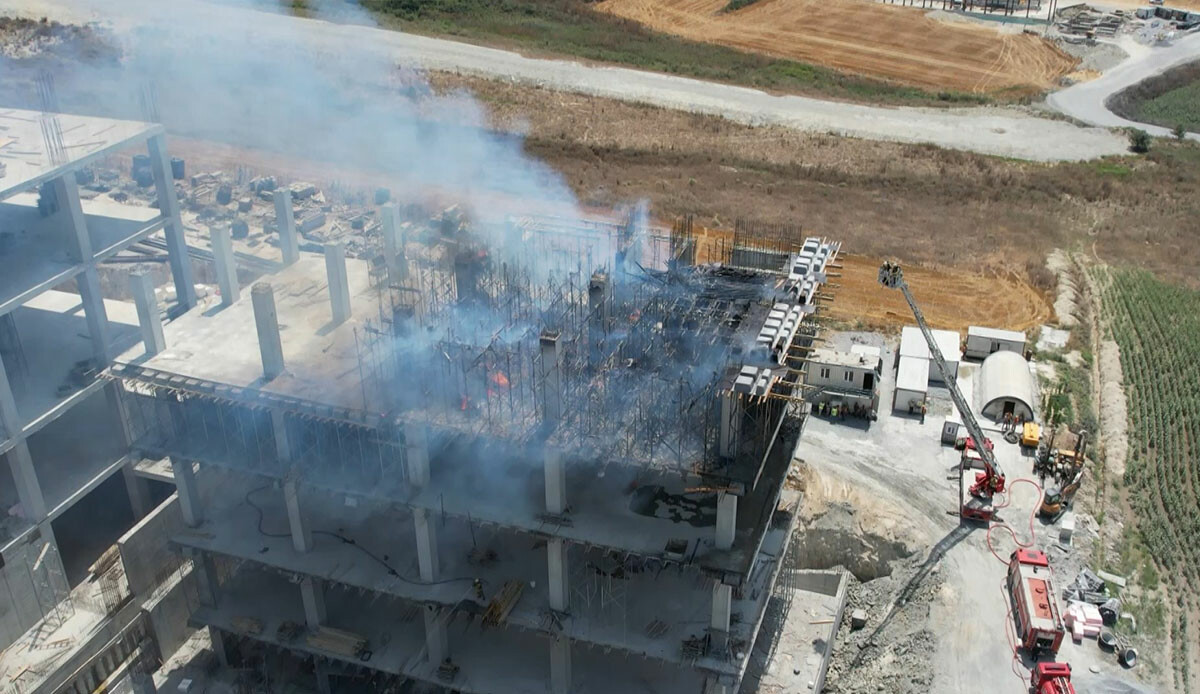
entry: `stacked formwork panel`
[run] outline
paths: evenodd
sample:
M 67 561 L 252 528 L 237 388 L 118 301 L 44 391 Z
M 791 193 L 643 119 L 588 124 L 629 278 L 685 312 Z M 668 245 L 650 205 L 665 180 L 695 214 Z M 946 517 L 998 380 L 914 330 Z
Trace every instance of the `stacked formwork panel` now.
M 165 353 L 147 360 L 131 352 L 109 371 L 139 396 L 133 408 L 140 447 L 172 457 L 188 531 L 175 540 L 208 577 L 193 619 L 250 642 L 274 644 L 314 658 L 321 687 L 349 677 L 376 682 L 416 679 L 465 691 L 609 691 L 647 681 L 663 692 L 734 689 L 741 680 L 790 525 L 772 523 L 802 411 L 796 366 L 814 331 L 799 318 L 813 311 L 814 296 L 796 303 L 788 266 L 769 271 L 689 264 L 692 241 L 623 225 L 585 228 L 541 220 L 470 234 L 457 230 L 425 244 L 399 243 L 381 265 L 406 269 L 377 285 L 365 265 L 340 258 L 332 265 L 303 258 L 251 292 L 261 299 L 181 316 L 167 331 Z M 323 284 L 349 296 L 348 315 L 332 322 Z M 773 330 L 770 349 L 755 343 L 778 310 L 790 319 L 786 329 Z M 824 264 L 836 256 L 837 245 L 817 241 Z M 528 258 L 528 247 L 559 249 L 543 258 Z

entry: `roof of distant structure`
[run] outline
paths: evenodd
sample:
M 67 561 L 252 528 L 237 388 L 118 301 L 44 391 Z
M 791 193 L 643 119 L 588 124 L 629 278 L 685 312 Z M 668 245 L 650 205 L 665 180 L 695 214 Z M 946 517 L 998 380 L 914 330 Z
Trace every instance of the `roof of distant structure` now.
M 931 358 L 927 343 L 919 328 L 915 326 L 907 326 L 902 329 L 900 349 L 900 355 L 927 359 Z M 931 330 L 935 341 L 944 358 L 949 362 L 961 361 L 960 337 L 957 332 L 946 330 Z
M 985 409 L 993 402 L 1003 399 L 1017 400 L 1025 404 L 1032 412 L 1034 408 L 1034 381 L 1028 364 L 1022 355 L 1011 351 L 999 351 L 991 354 L 983 362 L 980 372 L 976 398 L 979 412 Z
M 928 388 L 930 360 L 918 357 L 900 356 L 897 372 L 896 389 L 926 393 Z

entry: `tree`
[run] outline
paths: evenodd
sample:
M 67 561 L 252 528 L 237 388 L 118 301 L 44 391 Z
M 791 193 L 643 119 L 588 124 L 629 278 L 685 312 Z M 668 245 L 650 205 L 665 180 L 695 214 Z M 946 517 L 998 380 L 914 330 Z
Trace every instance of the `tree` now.
M 1149 151 L 1151 146 L 1151 137 L 1147 131 L 1140 129 L 1134 129 L 1129 133 L 1130 149 L 1136 153 L 1145 153 Z
M 1185 139 L 1187 132 L 1185 128 L 1181 122 L 1175 126 L 1172 132 L 1173 135 L 1176 139 L 1181 141 Z

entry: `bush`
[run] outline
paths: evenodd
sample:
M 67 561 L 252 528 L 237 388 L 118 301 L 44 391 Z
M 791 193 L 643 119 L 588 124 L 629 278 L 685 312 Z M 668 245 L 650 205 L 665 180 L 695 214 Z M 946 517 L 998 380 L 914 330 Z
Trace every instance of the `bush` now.
M 1181 141 L 1184 140 L 1187 134 L 1187 131 L 1181 122 L 1180 124 L 1176 124 L 1172 132 L 1173 135 L 1176 139 Z
M 1151 144 L 1151 137 L 1149 133 L 1141 129 L 1134 129 L 1129 134 L 1130 150 L 1138 154 L 1146 153 L 1150 150 Z

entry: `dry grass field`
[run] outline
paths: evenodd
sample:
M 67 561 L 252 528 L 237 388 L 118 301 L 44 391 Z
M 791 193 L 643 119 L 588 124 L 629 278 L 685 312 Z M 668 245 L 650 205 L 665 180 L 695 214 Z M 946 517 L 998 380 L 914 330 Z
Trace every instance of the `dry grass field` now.
M 950 89 L 981 94 L 1000 91 L 1037 92 L 1053 85 L 1073 68 L 1075 60 L 1037 36 L 1020 33 L 1001 34 L 992 29 L 963 22 L 939 22 L 918 9 L 885 5 L 867 0 L 760 0 L 734 11 L 724 11 L 727 0 L 602 0 L 596 8 L 640 23 L 661 32 L 778 57 L 787 58 L 933 90 Z

